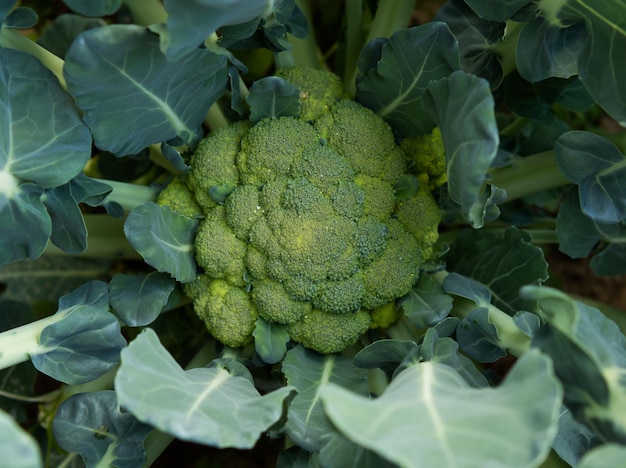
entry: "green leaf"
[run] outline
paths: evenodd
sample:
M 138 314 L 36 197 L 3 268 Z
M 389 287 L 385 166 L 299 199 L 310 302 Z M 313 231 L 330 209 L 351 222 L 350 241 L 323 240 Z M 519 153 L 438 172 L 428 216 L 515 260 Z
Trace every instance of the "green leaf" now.
M 586 33 L 584 24 L 578 23 L 566 28 L 561 28 L 541 19 L 525 24 L 520 34 L 516 51 L 517 70 L 523 78 L 533 83 L 553 77 L 562 78 L 568 78 L 578 73 L 578 59 L 584 44 Z
M 557 226 L 556 231 L 559 242 L 559 249 L 566 254 L 573 258 L 586 258 L 590 252 L 594 252 L 590 265 L 594 273 L 598 275 L 620 275 L 626 273 L 626 245 L 623 240 L 626 239 L 626 227 L 623 223 L 609 224 L 598 223 L 587 216 L 582 212 L 577 189 L 573 189 L 568 194 L 560 206 L 557 218 Z
M 83 252 L 87 246 L 87 231 L 79 203 L 86 203 L 92 206 L 99 206 L 112 190 L 110 186 L 88 177 L 81 173 L 69 182 L 61 186 L 46 190 L 42 199 L 50 215 L 52 223 L 51 240 L 55 245 L 67 253 L 78 254 Z
M 6 462 L 10 463 L 11 468 L 39 468 L 43 467 L 43 463 L 40 451 L 36 441 L 23 429 L 16 423 L 12 417 L 0 410 L 0 432 L 3 436 L 0 440 L 0 456 Z
M 447 317 L 452 307 L 452 298 L 448 295 L 444 293 L 441 287 L 430 275 L 422 274 L 419 278 L 417 284 L 404 296 L 397 303 L 397 307 L 402 310 L 407 317 L 409 322 L 414 326 L 424 328 L 435 325 Z
M 497 124 L 495 118 L 493 97 L 487 81 L 460 71 L 451 73 L 450 77 L 429 83 L 427 92 L 423 97 L 423 106 L 433 117 L 441 131 L 445 147 L 448 188 L 449 197 L 461 207 L 461 212 L 476 229 L 483 225 L 482 206 L 480 196 L 487 172 L 498 151 L 499 139 Z
M 165 206 L 160 206 L 152 202 L 148 202 L 134 209 L 128 216 L 124 225 L 124 232 L 131 245 L 137 250 L 147 263 L 159 271 L 168 273 L 182 283 L 193 281 L 197 274 L 194 253 L 194 239 L 198 221 L 184 216 Z
M 264 362 L 270 364 L 275 364 L 281 361 L 287 351 L 287 344 L 290 340 L 288 325 L 267 322 L 261 318 L 258 317 L 253 334 L 256 351 Z
M 139 422 L 129 413 L 121 410 L 114 391 L 100 391 L 93 392 L 79 393 L 70 397 L 61 404 L 57 410 L 52 425 L 52 430 L 57 443 L 65 450 L 81 455 L 87 466 L 114 466 L 118 468 L 132 468 L 143 465 L 146 457 L 143 446 L 144 440 L 152 428 Z
M 379 399 L 369 400 L 333 384 L 328 384 L 320 391 L 325 412 L 341 433 L 354 442 L 401 466 L 422 467 L 451 466 L 468 467 L 483 466 L 487 458 L 495 466 L 519 467 L 536 466 L 546 457 L 557 428 L 562 392 L 551 368 L 550 360 L 536 351 L 531 351 L 522 357 L 511 370 L 503 384 L 497 389 L 473 389 L 452 369 L 445 365 L 427 362 L 407 368 L 396 377 Z
M 189 53 L 202 44 L 204 40 L 221 27 L 251 22 L 256 19 L 257 24 L 262 18 L 268 15 L 281 4 L 283 0 L 230 0 L 226 2 L 222 0 L 204 0 L 200 2 L 181 2 L 177 0 L 165 0 L 164 4 L 168 12 L 168 18 L 165 31 L 161 39 L 163 49 L 170 58 L 177 58 Z M 251 33 L 257 29 L 253 28 Z
M 339 355 L 330 355 L 322 356 L 299 345 L 287 353 L 282 365 L 282 370 L 290 386 L 294 387 L 298 392 L 289 407 L 287 421 L 285 428 L 289 438 L 300 447 L 310 451 L 320 451 L 323 436 L 334 431 L 333 427 L 324 414 L 320 397 L 320 390 L 326 384 L 331 382 L 338 386 L 348 388 L 360 395 L 368 395 L 367 380 L 367 372 L 354 366 L 350 360 Z
M 257 122 L 264 118 L 275 118 L 283 116 L 295 117 L 299 116 L 300 108 L 300 92 L 297 88 L 287 81 L 279 77 L 269 76 L 256 81 L 253 84 L 250 88 L 250 92 L 246 99 L 250 107 L 250 122 Z
M 32 364 L 41 372 L 62 382 L 72 385 L 88 382 L 102 375 L 117 365 L 119 361 L 120 350 L 126 346 L 126 341 L 122 335 L 119 323 L 114 315 L 109 312 L 109 297 L 106 283 L 99 281 L 91 281 L 79 287 L 71 293 L 64 296 L 59 300 L 59 309 L 54 316 L 59 318 L 43 329 L 39 338 L 40 351 L 31 357 Z
M 606 224 L 617 223 L 626 219 L 626 188 L 623 183 L 626 173 L 626 159 L 615 145 L 609 140 L 593 133 L 582 131 L 571 131 L 560 136 L 555 145 L 555 153 L 557 164 L 566 177 L 579 186 L 579 194 L 582 211 L 586 216 L 599 223 Z
M 575 420 L 571 412 L 563 406 L 559 420 L 559 428 L 553 444 L 553 448 L 563 460 L 571 466 L 576 466 L 582 456 L 587 452 L 596 446 L 602 443 L 598 436 L 585 426 L 579 422 Z
M 407 341 L 392 339 L 384 339 L 375 341 L 364 348 L 357 353 L 353 361 L 356 366 L 361 368 L 368 369 L 380 368 L 388 374 L 391 375 L 407 356 L 417 351 L 419 346 L 413 341 Z
M 93 133 L 96 146 L 119 156 L 139 153 L 144 147 L 178 137 L 190 145 L 197 137 L 197 132 L 209 108 L 225 91 L 228 77 L 225 57 L 197 47 L 183 58 L 170 61 L 160 52 L 158 37 L 141 26 L 119 24 L 85 31 L 75 40 L 66 55 L 64 71 L 68 89 L 84 112 L 84 120 Z
M 571 23 L 575 20 L 584 20 L 587 30 L 587 35 L 584 46 L 579 56 L 578 65 L 579 76 L 597 103 L 601 106 L 615 119 L 626 124 L 626 110 L 623 104 L 626 100 L 626 82 L 623 78 L 626 68 L 626 64 L 623 59 L 623 52 L 626 47 L 626 14 L 626 2 L 622 0 L 616 0 L 608 2 L 601 0 L 566 0 L 558 13 L 558 20 L 563 24 Z
M 359 60 L 359 74 L 357 78 L 357 100 L 363 105 L 372 109 L 405 137 L 416 137 L 430 132 L 436 124 L 431 115 L 423 106 L 422 101 L 430 82 L 446 77 L 453 71 L 459 69 L 459 55 L 457 42 L 446 25 L 440 22 L 433 22 L 396 32 L 380 48 L 380 58 L 372 68 L 365 69 L 362 67 L 374 65 L 371 60 Z
M 18 29 L 24 29 L 31 28 L 37 24 L 38 18 L 37 14 L 33 9 L 26 7 L 18 7 L 11 11 L 11 13 L 7 16 L 4 22 L 7 27 Z
M 497 328 L 489 319 L 489 314 L 488 309 L 480 307 L 473 310 L 462 320 L 457 329 L 456 338 L 463 351 L 477 361 L 482 363 L 489 362 L 494 362 L 506 355 L 506 351 L 499 346 L 499 337 Z
M 468 5 L 481 17 L 493 21 L 505 21 L 510 19 L 523 9 L 533 2 L 530 0 L 465 0 Z
M 494 300 L 494 305 L 511 315 L 522 309 L 532 310 L 527 302 L 519 297 L 519 287 L 530 284 L 541 284 L 548 279 L 547 264 L 540 248 L 531 244 L 529 235 L 522 231 L 515 228 L 510 228 L 501 233 L 495 232 L 468 230 L 462 232 L 451 246 L 445 257 L 447 270 L 473 279 L 489 289 Z
M 492 89 L 496 89 L 500 84 L 503 78 L 503 71 L 499 60 L 499 56 L 493 46 L 503 39 L 505 28 L 505 23 L 498 21 L 490 21 L 480 17 L 462 0 L 451 0 L 444 3 L 437 12 L 435 20 L 445 22 L 459 42 L 460 60 L 461 68 L 466 72 L 484 78 L 489 82 Z
M 28 183 L 13 185 L 16 181 L 10 174 L 0 172 L 0 237 L 2 241 L 0 245 L 0 265 L 5 265 L 12 262 L 27 259 L 36 259 L 42 254 L 48 242 L 52 229 L 50 216 L 41 200 L 42 190 L 34 184 Z
M 319 453 L 319 460 L 320 466 L 325 467 L 335 466 L 345 468 L 394 468 L 398 465 L 393 464 L 374 452 L 358 445 L 354 443 L 340 433 L 334 432 L 324 437 L 324 444 Z
M 64 3 L 75 12 L 88 17 L 96 17 L 113 15 L 120 7 L 122 2 L 121 0 L 91 0 L 87 2 L 80 0 L 63 0 Z
M 0 48 L 0 142 L 0 178 L 3 182 L 0 192 L 7 194 L 7 186 L 3 179 L 8 175 L 34 182 L 43 188 L 51 188 L 64 184 L 81 172 L 91 153 L 91 136 L 88 128 L 84 125 L 71 97 L 65 92 L 54 75 L 38 60 L 31 55 L 9 48 Z
M 557 290 L 549 288 L 525 287 L 521 293 L 538 300 L 539 312 L 547 323 L 534 333 L 532 345 L 553 358 L 556 373 L 563 384 L 565 392 L 565 403 L 576 418 L 590 428 L 604 440 L 622 443 L 626 443 L 626 414 L 621 410 L 626 402 L 626 339 L 616 324 L 598 310 L 575 301 L 565 294 Z
M 37 43 L 56 55 L 62 59 L 65 57 L 66 53 L 74 39 L 82 32 L 93 28 L 105 26 L 107 23 L 101 18 L 88 18 L 75 14 L 67 13 L 59 16 L 53 20 L 51 24 L 47 25 L 37 40 Z M 90 5 L 86 2 L 79 2 L 84 5 Z
M 234 375 L 223 367 L 199 368 L 184 371 L 161 344 L 155 332 L 146 328 L 122 353 L 122 363 L 115 380 L 115 386 L 120 404 L 141 421 L 151 425 L 180 439 L 222 448 L 231 447 L 243 449 L 252 448 L 262 434 L 283 417 L 283 405 L 293 396 L 293 387 L 283 387 L 261 396 L 249 378 Z
M 144 326 L 153 322 L 158 316 L 167 303 L 171 293 L 174 289 L 176 284 L 174 280 L 166 274 L 157 272 L 152 272 L 144 275 L 135 275 L 117 274 L 113 276 L 109 284 L 110 300 L 111 306 L 125 324 L 132 327 Z

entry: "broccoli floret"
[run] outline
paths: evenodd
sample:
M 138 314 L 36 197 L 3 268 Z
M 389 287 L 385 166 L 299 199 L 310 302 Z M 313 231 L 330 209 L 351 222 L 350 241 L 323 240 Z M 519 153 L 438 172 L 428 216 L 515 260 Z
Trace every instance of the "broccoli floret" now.
M 300 90 L 300 118 L 307 121 L 312 121 L 327 113 L 336 101 L 340 99 L 343 93 L 341 80 L 336 75 L 319 70 L 297 66 L 297 67 L 282 69 L 277 72 L 278 76 L 288 81 Z
M 199 264 L 210 277 L 224 279 L 234 285 L 242 286 L 247 283 L 244 278 L 246 273 L 245 260 L 247 244 L 236 236 L 226 221 L 225 208 L 220 205 L 209 211 L 206 218 L 199 224 L 194 243 L 196 251 L 196 259 Z
M 311 310 L 311 303 L 293 300 L 280 283 L 270 280 L 255 282 L 251 292 L 251 296 L 260 316 L 265 320 L 269 322 L 274 322 L 282 324 L 288 324 L 293 323 L 299 320 Z
M 207 137 L 221 141 L 201 146 L 203 150 L 192 158 L 203 170 L 191 168 L 195 178 L 188 187 L 205 191 L 195 199 L 206 214 L 196 233 L 196 258 L 206 277 L 224 289 L 227 285 L 237 297 L 246 297 L 252 306 L 244 308 L 254 319 L 258 315 L 267 321 L 289 325 L 291 339 L 323 353 L 340 351 L 352 343 L 374 323 L 387 323 L 380 310 L 408 292 L 417 280 L 421 263 L 430 255 L 437 236 L 438 208 L 428 191 L 420 191 L 409 198 L 397 200 L 393 185 L 406 171 L 406 157 L 395 141 L 390 127 L 371 111 L 352 101 L 311 97 L 310 105 L 325 110 L 312 124 L 296 116 L 262 120 L 241 132 L 232 132 L 234 143 L 230 146 L 221 140 L 225 134 L 217 131 Z M 220 174 L 218 164 L 201 162 L 201 158 L 210 158 L 205 147 L 229 147 L 227 166 L 230 170 L 230 177 L 218 177 L 205 173 L 210 164 Z M 201 173 L 215 182 L 234 185 L 221 205 L 206 195 L 211 186 L 196 180 Z M 214 302 L 215 291 L 202 300 L 202 291 L 194 291 L 194 303 Z M 318 96 L 307 93 L 306 82 L 297 84 L 306 96 Z M 213 309 L 205 308 L 201 315 L 211 314 Z M 248 320 L 244 331 L 251 334 Z
M 248 130 L 250 124 L 244 120 L 227 127 L 221 128 L 211 133 L 208 138 L 202 140 L 193 154 L 190 163 L 191 168 L 185 180 L 190 190 L 194 192 L 197 203 L 206 210 L 210 209 L 217 204 L 210 194 L 211 190 L 220 187 L 236 187 L 239 183 L 239 171 L 236 164 L 236 158 L 239 151 L 241 140 Z
M 393 184 L 399 176 L 406 172 L 405 156 L 395 143 L 394 136 L 388 124 L 376 116 L 373 111 L 351 100 L 341 100 L 332 108 L 331 112 L 324 115 L 316 122 L 315 126 L 321 136 L 325 138 L 328 145 L 348 159 L 355 172 L 360 173 L 386 181 Z
M 388 327 L 397 321 L 400 317 L 400 310 L 396 306 L 395 300 L 376 309 L 371 312 L 371 316 L 372 320 L 370 328 L 374 329 L 379 328 L 383 329 Z
M 314 308 L 299 321 L 289 325 L 289 332 L 292 339 L 307 347 L 324 354 L 336 353 L 355 343 L 358 338 L 370 328 L 371 320 L 370 314 L 362 309 L 354 313 L 334 314 L 329 314 Z
M 280 175 L 287 175 L 290 171 L 292 163 L 295 159 L 299 159 L 308 147 L 319 145 L 318 137 L 312 126 L 305 122 L 294 118 L 286 117 L 281 117 L 274 119 L 263 119 L 250 129 L 241 142 L 241 149 L 237 156 L 237 163 L 242 183 L 259 186 L 272 180 Z
M 250 300 L 250 296 L 241 288 L 232 285 L 222 279 L 213 279 L 205 274 L 200 276 L 194 281 L 184 285 L 184 291 L 193 301 L 195 313 L 204 321 L 209 332 L 217 339 L 228 346 L 239 347 L 250 342 L 258 315 L 254 303 Z
M 405 139 L 402 143 L 401 147 L 408 159 L 411 172 L 415 174 L 423 185 L 431 190 L 444 184 L 447 180 L 446 167 L 445 150 L 441 133 L 438 127 L 434 127 L 436 128 L 429 134 L 410 139 Z
M 169 183 L 159 194 L 156 201 L 160 206 L 167 206 L 174 211 L 183 215 L 189 218 L 193 218 L 202 216 L 202 211 L 196 202 L 193 194 L 182 181 L 179 177 L 174 177 Z

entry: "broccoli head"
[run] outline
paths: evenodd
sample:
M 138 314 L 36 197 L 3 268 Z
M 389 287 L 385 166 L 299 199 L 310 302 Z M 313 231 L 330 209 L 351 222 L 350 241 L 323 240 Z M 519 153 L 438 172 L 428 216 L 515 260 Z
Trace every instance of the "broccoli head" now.
M 227 344 L 244 343 L 251 338 L 256 318 L 287 325 L 293 340 L 322 353 L 339 352 L 356 341 L 369 327 L 390 323 L 394 315 L 387 308 L 412 288 L 419 275 L 420 267 L 430 255 L 437 240 L 439 210 L 430 193 L 423 189 L 409 198 L 395 199 L 394 183 L 407 172 L 407 156 L 396 143 L 391 128 L 370 110 L 353 101 L 339 99 L 338 78 L 325 72 L 296 69 L 281 73 L 285 79 L 292 80 L 301 91 L 303 113 L 301 117 L 283 117 L 262 120 L 253 125 L 243 123 L 210 134 L 194 153 L 186 182 L 204 216 L 199 226 L 195 241 L 197 261 L 204 271 L 200 278 L 186 287 L 199 316 L 204 319 L 210 332 Z M 223 200 L 210 195 L 215 187 L 222 188 Z

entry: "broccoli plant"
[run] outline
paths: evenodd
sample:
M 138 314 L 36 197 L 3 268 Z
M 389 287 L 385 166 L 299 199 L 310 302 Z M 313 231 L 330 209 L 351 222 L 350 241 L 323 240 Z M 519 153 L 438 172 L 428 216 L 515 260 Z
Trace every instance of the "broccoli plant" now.
M 225 464 L 260 457 L 272 466 L 447 467 L 621 466 L 626 458 L 626 313 L 562 290 L 545 253 L 557 250 L 573 258 L 587 258 L 595 276 L 626 275 L 626 198 L 622 192 L 626 147 L 626 64 L 620 55 L 626 46 L 626 4 L 599 0 L 453 0 L 434 2 L 407 0 L 247 0 L 219 1 L 144 0 L 35 2 L 0 1 L 0 398 L 1 454 L 17 466 L 140 467 L 180 460 L 174 440 L 199 444 L 197 464 L 210 457 Z

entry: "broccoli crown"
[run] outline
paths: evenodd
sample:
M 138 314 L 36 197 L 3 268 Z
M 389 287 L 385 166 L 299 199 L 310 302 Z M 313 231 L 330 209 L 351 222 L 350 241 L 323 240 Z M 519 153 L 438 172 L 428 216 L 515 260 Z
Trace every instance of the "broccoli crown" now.
M 228 344 L 247 341 L 242 336 L 252 333 L 250 316 L 288 325 L 292 339 L 322 353 L 338 352 L 356 341 L 372 324 L 372 313 L 407 293 L 416 282 L 421 265 L 430 254 L 437 239 L 439 209 L 428 191 L 421 190 L 412 198 L 396 201 L 393 185 L 406 171 L 407 156 L 396 143 L 390 127 L 370 110 L 351 100 L 338 100 L 339 93 L 334 76 L 322 71 L 304 77 L 300 72 L 283 72 L 285 79 L 294 79 L 309 107 L 300 118 L 288 117 L 261 120 L 253 126 L 242 124 L 212 133 L 202 143 L 191 159 L 192 168 L 186 181 L 204 215 L 195 239 L 197 262 L 205 270 L 199 281 L 205 286 L 187 286 L 199 314 L 216 337 Z M 224 201 L 215 201 L 210 191 L 216 187 L 226 187 Z M 239 331 L 232 324 L 238 320 L 242 321 Z M 390 321 L 375 319 L 376 326 Z
M 444 184 L 447 180 L 446 167 L 445 150 L 441 133 L 437 126 L 431 133 L 420 137 L 403 140 L 401 147 L 407 156 L 411 172 L 415 173 L 423 184 L 431 189 L 431 190 Z

